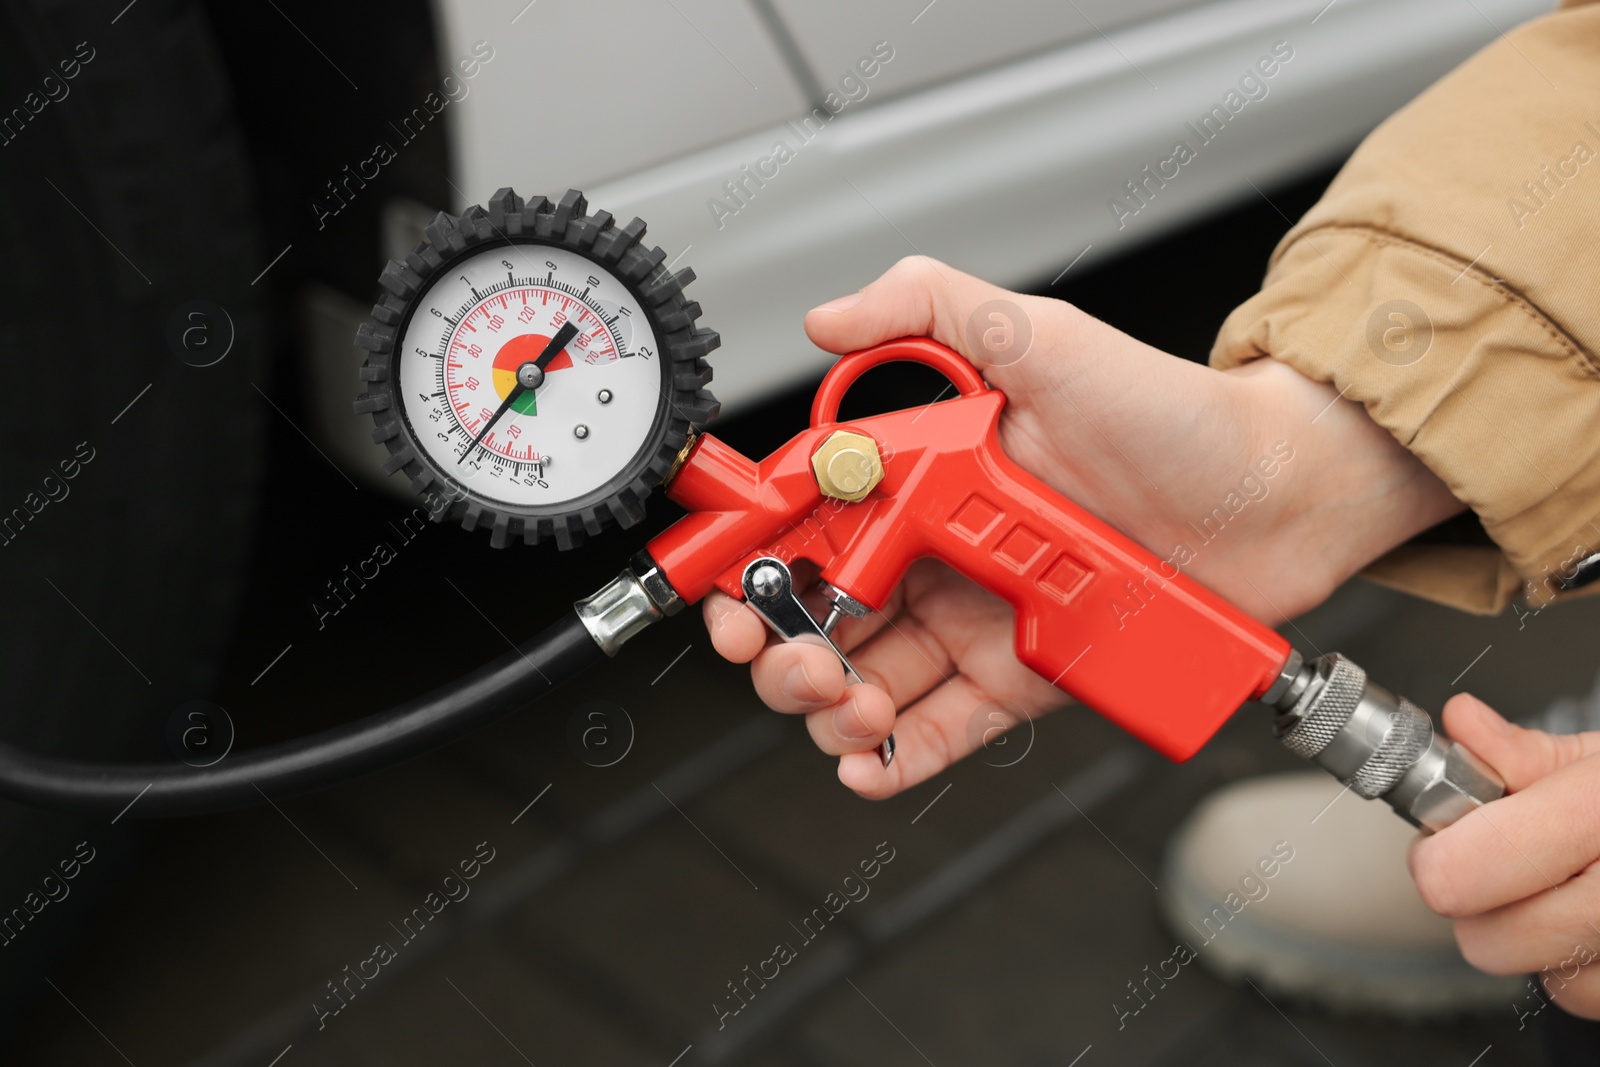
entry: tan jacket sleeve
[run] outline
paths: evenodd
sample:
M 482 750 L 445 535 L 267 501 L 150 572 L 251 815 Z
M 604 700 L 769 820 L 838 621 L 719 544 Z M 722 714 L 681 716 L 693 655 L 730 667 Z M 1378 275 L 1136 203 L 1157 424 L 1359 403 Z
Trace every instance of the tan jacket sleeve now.
M 1352 156 L 1320 201 L 1283 239 L 1272 258 L 1262 291 L 1228 316 L 1210 358 L 1220 368 L 1270 355 L 1312 378 L 1333 383 L 1425 462 L 1478 517 L 1491 543 L 1446 545 L 1415 540 L 1370 565 L 1367 577 L 1468 611 L 1500 611 L 1520 589 L 1535 608 L 1555 597 L 1554 578 L 1600 548 L 1600 186 L 1600 4 L 1573 4 L 1514 30 L 1481 51 L 1375 130 Z

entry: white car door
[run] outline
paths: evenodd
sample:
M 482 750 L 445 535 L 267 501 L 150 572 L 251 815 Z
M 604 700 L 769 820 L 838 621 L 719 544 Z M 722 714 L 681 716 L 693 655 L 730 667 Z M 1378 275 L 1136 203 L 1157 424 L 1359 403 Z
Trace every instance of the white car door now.
M 594 207 L 644 218 L 673 263 L 693 265 L 703 324 L 723 334 L 712 387 L 730 412 L 818 374 L 833 358 L 809 345 L 800 326 L 806 308 L 862 286 L 903 255 L 925 253 L 1009 287 L 1045 284 L 1070 265 L 1083 269 L 1230 202 L 1267 195 L 1272 184 L 1341 157 L 1371 128 L 1498 33 L 1551 8 L 1550 0 L 1069 0 L 1065 4 L 1040 0 L 534 0 L 436 0 L 442 64 L 486 39 L 496 51 L 466 100 L 448 114 L 456 204 L 483 203 L 500 185 L 552 196 L 580 186 Z M 348 345 L 365 302 L 342 297 L 323 301 L 312 316 L 324 436 L 348 466 L 369 471 L 371 447 L 345 412 L 358 355 Z

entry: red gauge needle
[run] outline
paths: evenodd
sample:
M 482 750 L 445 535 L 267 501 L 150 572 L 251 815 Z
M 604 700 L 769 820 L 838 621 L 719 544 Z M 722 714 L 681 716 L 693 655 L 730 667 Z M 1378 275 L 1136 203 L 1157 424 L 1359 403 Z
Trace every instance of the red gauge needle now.
M 545 368 L 578 333 L 576 326 L 570 320 L 560 327 L 555 335 L 535 359 L 520 366 L 517 373 L 517 382 L 504 399 L 500 406 L 458 458 L 458 465 L 477 448 L 489 431 L 505 414 L 519 397 L 531 389 L 535 389 L 543 382 Z

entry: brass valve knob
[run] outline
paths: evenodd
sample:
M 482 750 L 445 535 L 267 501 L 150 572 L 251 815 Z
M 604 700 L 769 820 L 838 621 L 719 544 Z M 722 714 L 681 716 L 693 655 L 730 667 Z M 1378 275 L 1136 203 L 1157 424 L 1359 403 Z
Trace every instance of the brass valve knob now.
M 840 429 L 828 436 L 812 456 L 812 464 L 818 487 L 824 496 L 849 502 L 860 502 L 883 480 L 884 470 L 877 444 L 871 437 Z

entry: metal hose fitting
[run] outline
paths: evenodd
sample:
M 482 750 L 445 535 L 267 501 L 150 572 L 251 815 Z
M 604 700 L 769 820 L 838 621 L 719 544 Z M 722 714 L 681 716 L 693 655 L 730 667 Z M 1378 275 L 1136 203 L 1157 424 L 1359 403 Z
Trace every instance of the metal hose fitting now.
M 653 559 L 642 550 L 632 558 L 628 567 L 615 579 L 593 595 L 577 602 L 574 607 L 579 618 L 598 646 L 609 657 L 614 657 L 622 644 L 650 625 L 681 610 L 684 603 Z
M 1463 747 L 1437 734 L 1426 711 L 1369 681 L 1364 670 L 1340 654 L 1326 655 L 1305 664 L 1296 651 L 1262 700 L 1277 709 L 1276 730 L 1285 747 L 1329 771 L 1354 792 L 1367 799 L 1383 799 L 1405 819 L 1427 832 L 1439 831 L 1477 807 L 1503 796 L 1505 785 L 1495 773 Z

